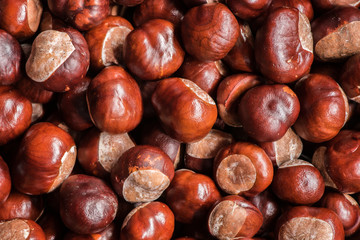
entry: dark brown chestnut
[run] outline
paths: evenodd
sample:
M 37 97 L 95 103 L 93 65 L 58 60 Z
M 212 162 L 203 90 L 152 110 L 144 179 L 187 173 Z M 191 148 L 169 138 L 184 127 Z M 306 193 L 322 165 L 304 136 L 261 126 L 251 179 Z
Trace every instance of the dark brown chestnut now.
M 112 0 L 116 3 L 121 5 L 130 6 L 135 6 L 142 3 L 145 0 Z
M 359 69 L 360 63 L 360 54 L 356 54 L 348 59 L 342 68 L 340 72 L 340 75 L 339 82 L 342 88 L 349 99 L 354 101 L 358 103 L 360 102 L 360 92 L 359 88 L 360 84 L 359 79 L 360 73 Z
M 0 157 L 0 204 L 3 204 L 7 199 L 10 193 L 11 189 L 11 181 L 9 169 L 7 163 L 5 162 L 1 156 Z
M 241 19 L 246 20 L 250 20 L 255 18 L 259 16 L 267 10 L 271 2 L 271 0 L 254 0 L 256 1 L 248 0 L 227 0 L 226 3 L 235 16 L 239 17 Z

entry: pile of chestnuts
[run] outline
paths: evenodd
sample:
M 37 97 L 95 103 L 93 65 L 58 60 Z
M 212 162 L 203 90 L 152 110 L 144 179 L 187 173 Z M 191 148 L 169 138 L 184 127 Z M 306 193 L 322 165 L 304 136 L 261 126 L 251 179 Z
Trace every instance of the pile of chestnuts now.
M 360 34 L 360 1 L 356 0 L 0 0 L 0 240 L 228 240 L 360 240 Z

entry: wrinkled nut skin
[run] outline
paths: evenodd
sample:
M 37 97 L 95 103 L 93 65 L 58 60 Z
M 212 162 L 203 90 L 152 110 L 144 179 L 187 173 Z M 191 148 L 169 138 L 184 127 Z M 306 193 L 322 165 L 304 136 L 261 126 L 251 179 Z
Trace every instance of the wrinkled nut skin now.
M 7 200 L 11 190 L 11 181 L 9 169 L 7 164 L 0 155 L 0 204 L 2 204 Z
M 108 16 L 104 21 L 90 30 L 85 34 L 85 38 L 89 47 L 90 55 L 90 62 L 92 70 L 99 71 L 107 66 L 114 65 L 118 65 L 123 63 L 123 47 L 125 40 L 126 36 L 133 30 L 133 27 L 129 21 L 119 16 Z
M 21 75 L 21 71 L 20 67 L 21 63 L 21 48 L 19 42 L 12 36 L 4 30 L 0 29 L 0 40 L 1 44 L 0 49 L 1 53 L 0 60 L 0 69 L 2 69 L 0 72 L 0 85 L 8 85 L 13 84 L 19 80 Z
M 0 145 L 3 145 L 14 139 L 19 136 L 29 127 L 31 122 L 32 108 L 31 102 L 28 99 L 21 95 L 19 91 L 14 88 L 10 86 L 0 86 Z
M 257 86 L 247 91 L 241 99 L 238 108 L 239 119 L 243 126 L 246 133 L 258 142 L 266 142 L 279 140 L 295 122 L 299 116 L 300 108 L 299 100 L 297 96 L 288 86 L 281 84 L 276 84 L 274 85 L 265 85 Z
M 217 105 L 220 117 L 227 125 L 235 127 L 242 127 L 239 117 L 237 113 L 237 107 L 242 95 L 248 90 L 253 87 L 259 85 L 262 81 L 261 77 L 254 74 L 242 73 L 240 74 L 235 74 L 227 77 L 221 81 L 217 89 Z
M 251 202 L 240 196 L 234 195 L 230 195 L 225 197 L 224 197 L 219 201 L 215 203 L 209 213 L 208 221 L 207 222 L 210 233 L 215 237 L 219 239 L 241 239 L 245 237 L 253 237 L 259 230 L 262 225 L 263 221 L 263 217 L 260 211 Z
M 60 128 L 48 122 L 42 122 L 31 126 L 27 131 L 21 141 L 18 152 L 11 169 L 14 187 L 19 191 L 26 194 L 37 195 L 47 193 L 52 191 L 60 185 L 70 174 L 75 163 L 76 155 L 76 147 L 73 138 L 66 132 Z
M 6 201 L 0 205 L 0 220 L 9 220 L 19 218 L 25 219 L 29 219 L 35 221 L 37 221 L 42 214 L 44 210 L 45 205 L 42 196 L 30 196 L 13 190 L 10 194 Z
M 111 170 L 114 165 L 118 160 L 121 155 L 127 150 L 136 145 L 132 140 L 127 133 L 117 134 L 111 134 L 104 132 L 102 132 L 96 128 L 92 128 L 87 131 L 84 134 L 81 138 L 78 144 L 78 160 L 83 169 L 89 174 L 102 178 L 106 178 L 110 177 Z
M 255 40 L 255 56 L 257 65 L 261 73 L 266 77 L 275 82 L 282 83 L 289 83 L 297 80 L 309 72 L 314 58 L 313 51 L 313 41 L 310 24 L 308 18 L 295 8 L 281 7 L 269 13 L 262 27 L 257 32 Z
M 165 201 L 173 212 L 177 221 L 183 223 L 195 223 L 197 220 L 205 218 L 207 213 L 214 203 L 221 199 L 221 195 L 212 179 L 205 175 L 199 174 L 187 169 L 180 169 L 175 172 L 175 176 L 169 187 L 165 193 Z
M 360 54 L 356 54 L 348 59 L 342 68 L 341 73 L 339 80 L 339 83 L 347 96 L 350 100 L 352 100 L 358 103 L 360 102 L 360 88 L 359 90 L 360 83 L 359 79 L 360 75 Z
M 341 6 L 348 6 L 359 7 L 360 2 L 356 0 L 334 0 L 336 1 L 330 0 L 313 0 L 312 3 L 313 4 L 315 9 L 320 12 L 325 12 L 330 10 L 333 8 Z
M 234 47 L 230 51 L 224 58 L 225 63 L 233 69 L 236 70 L 248 72 L 253 72 L 256 70 L 256 66 L 254 51 L 254 38 L 249 25 L 244 21 L 238 19 L 240 32 L 239 36 Z
M 229 194 L 237 194 L 249 197 L 255 196 L 265 190 L 272 182 L 274 172 L 271 161 L 268 157 L 263 149 L 254 144 L 245 142 L 237 142 L 221 149 L 216 156 L 214 160 L 214 168 L 213 177 L 222 190 Z
M 169 21 L 161 19 L 153 19 L 145 23 L 138 28 L 128 34 L 125 40 L 124 49 L 124 61 L 129 70 L 137 77 L 143 80 L 155 80 L 168 77 L 178 70 L 182 63 L 183 62 L 185 53 L 176 37 L 174 25 Z
M 186 57 L 177 74 L 183 78 L 191 80 L 195 83 L 202 89 L 210 95 L 213 96 L 218 86 L 226 72 L 224 64 L 220 61 L 214 61 L 206 62 L 200 61 L 195 58 L 191 57 Z
M 8 32 L 19 41 L 23 41 L 28 39 L 32 37 L 38 29 L 43 9 L 41 0 L 0 0 L 0 28 Z
M 68 91 L 59 95 L 57 104 L 59 112 L 63 120 L 66 124 L 68 126 L 72 129 L 76 131 L 82 131 L 87 129 L 93 126 L 89 113 L 86 100 L 86 92 L 91 80 L 90 78 L 86 77 L 81 82 Z
M 111 133 L 122 133 L 131 131 L 140 123 L 143 111 L 142 100 L 139 87 L 135 80 L 121 67 L 117 66 L 111 66 L 103 69 L 91 82 L 87 90 L 86 97 L 88 107 L 91 118 L 96 127 L 103 131 Z
M 37 83 L 33 81 L 28 77 L 27 76 L 23 76 L 16 84 L 16 88 L 20 91 L 20 93 L 28 99 L 33 103 L 47 103 L 51 100 L 53 96 L 53 92 L 44 89 Z
M 216 61 L 225 57 L 234 46 L 239 36 L 239 25 L 235 17 L 229 9 L 224 5 L 220 3 L 211 3 L 205 4 L 193 8 L 188 11 L 184 17 L 181 27 L 181 34 L 184 46 L 187 52 L 191 55 L 202 61 Z
M 349 195 L 345 194 L 335 191 L 331 190 L 327 190 L 320 201 L 319 206 L 333 210 L 337 214 L 343 225 L 346 236 L 350 236 L 358 230 L 360 226 L 360 209 L 358 204 L 355 199 L 354 199 Z
M 118 202 L 117 197 L 111 188 L 102 180 L 98 178 L 81 174 L 71 176 L 65 180 L 60 189 L 60 215 L 63 222 L 69 229 L 77 233 L 84 234 L 89 234 L 98 232 L 104 230 L 115 219 L 118 206 Z
M 280 7 L 292 7 L 297 9 L 309 19 L 311 22 L 314 16 L 314 11 L 312 5 L 312 3 L 316 1 L 317 0 L 312 1 L 308 0 L 272 0 L 270 6 L 268 10 L 270 12 Z
M 360 140 L 360 133 L 356 131 L 343 130 L 333 139 L 329 143 L 325 153 L 325 165 L 326 171 L 336 186 L 339 191 L 346 193 L 352 193 L 360 191 L 360 185 L 359 181 L 360 177 L 359 170 L 360 152 L 359 148 Z
M 311 24 L 314 43 L 314 53 L 319 60 L 326 61 L 338 61 L 351 56 L 360 52 L 359 28 L 360 10 L 354 7 L 349 6 L 337 7 L 327 12 L 314 20 Z
M 301 138 L 314 143 L 318 143 L 330 140 L 331 139 L 336 136 L 345 123 L 348 113 L 348 102 L 346 97 L 339 85 L 330 77 L 322 74 L 309 74 L 301 79 L 295 86 L 294 90 L 299 99 L 301 108 L 299 116 L 293 127 L 296 132 Z
M 0 222 L 0 239 L 5 240 L 15 240 L 13 239 L 20 240 L 46 240 L 44 232 L 40 226 L 34 221 L 27 219 L 13 219 L 15 220 L 1 221 Z
M 72 25 L 80 31 L 86 31 L 97 25 L 109 15 L 110 4 L 110 0 L 87 0 L 83 1 L 61 0 L 47 0 L 48 6 L 52 14 L 64 20 Z
M 135 10 L 134 9 L 133 20 L 135 25 L 138 26 L 152 19 L 160 18 L 167 20 L 171 22 L 176 26 L 180 24 L 184 16 L 184 8 L 180 1 L 174 0 L 145 0 L 144 2 L 137 6 Z
M 319 170 L 311 164 L 303 160 L 295 159 L 283 163 L 279 167 L 275 172 L 272 184 L 272 189 L 276 196 L 281 199 L 289 202 L 294 204 L 303 205 L 309 205 L 314 203 L 320 200 L 324 192 L 325 188 L 324 180 Z M 286 182 L 286 187 L 283 186 Z
M 267 10 L 271 2 L 271 0 L 258 0 L 254 1 L 248 0 L 226 0 L 226 3 L 229 8 L 234 14 L 236 16 L 244 20 L 250 20 L 255 18 L 259 16 Z
M 130 212 L 125 219 L 122 226 L 120 239 L 135 240 L 141 239 L 144 240 L 170 240 L 173 234 L 175 225 L 175 220 L 174 215 L 170 209 L 166 204 L 159 202 L 152 202 L 148 203 L 145 203 L 139 206 Z
M 62 28 L 55 30 L 48 30 L 39 34 L 35 39 L 33 43 L 31 53 L 26 63 L 26 72 L 29 77 L 45 89 L 50 91 L 59 92 L 67 91 L 74 87 L 75 85 L 80 83 L 85 76 L 90 64 L 90 55 L 86 41 L 80 32 L 72 28 Z
M 113 222 L 109 226 L 105 228 L 106 229 L 97 233 L 89 234 L 80 234 L 72 232 L 69 232 L 65 235 L 64 240 L 119 240 L 120 236 L 120 230 L 118 225 Z
M 217 116 L 217 110 L 215 102 L 209 95 L 194 83 L 189 80 L 178 78 L 169 78 L 160 81 L 152 95 L 151 102 L 161 122 L 162 126 L 167 134 L 177 140 L 183 142 L 191 142 L 199 140 L 207 135 L 215 123 Z
M 145 0 L 112 0 L 116 3 L 122 5 L 128 6 L 132 7 L 130 6 L 135 6 L 142 3 Z
M 323 240 L 341 240 L 345 239 L 344 232 L 341 221 L 335 213 L 331 210 L 324 208 L 320 208 L 304 206 L 296 206 L 298 207 L 293 207 L 281 215 L 282 216 L 278 219 L 275 231 L 276 239 L 283 240 L 298 240 L 310 238 L 316 239 Z
M 160 197 L 163 191 L 167 188 L 174 177 L 174 167 L 173 163 L 166 153 L 157 147 L 146 145 L 137 145 L 123 153 L 113 167 L 111 173 L 111 178 L 112 186 L 119 196 L 123 197 L 126 201 L 134 203 L 139 202 L 147 202 L 155 200 Z
M 47 209 L 38 221 L 38 223 L 41 227 L 43 230 L 45 234 L 46 240 L 58 240 L 63 239 L 64 231 L 65 233 L 65 228 L 62 222 L 59 214 L 55 212 L 48 209 Z M 71 240 L 66 238 L 65 238 L 67 240 Z

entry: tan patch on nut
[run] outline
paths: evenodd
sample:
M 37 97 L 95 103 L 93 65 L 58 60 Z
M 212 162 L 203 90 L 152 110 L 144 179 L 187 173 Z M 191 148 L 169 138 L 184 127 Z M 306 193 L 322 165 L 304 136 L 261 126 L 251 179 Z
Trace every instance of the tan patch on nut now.
M 193 82 L 189 80 L 185 79 L 181 79 L 184 84 L 193 92 L 201 99 L 206 102 L 212 105 L 215 105 L 215 101 L 213 100 L 209 94 L 208 94 L 196 84 Z
M 225 106 L 224 104 L 218 104 L 218 111 L 221 118 L 227 125 L 234 127 L 240 127 L 242 126 L 236 114 L 232 114 L 231 112 L 228 112 L 228 110 Z
M 343 100 L 344 100 L 345 110 L 345 118 L 343 126 L 345 125 L 348 120 L 350 116 L 350 109 L 348 99 L 345 93 L 339 84 L 337 84 L 342 94 Z
M 322 146 L 321 145 L 314 153 L 312 159 L 312 164 L 320 171 L 322 176 L 323 176 L 325 184 L 325 186 L 331 187 L 337 189 L 336 185 L 335 184 L 330 177 L 327 172 L 325 166 L 325 153 L 327 149 L 326 147 Z
M 107 172 L 111 172 L 111 170 L 114 165 L 118 160 L 123 153 L 135 145 L 127 133 L 119 134 L 111 134 L 106 132 L 102 132 L 99 137 L 99 143 L 98 156 L 99 162 Z
M 36 121 L 43 116 L 44 112 L 43 105 L 40 103 L 32 103 L 32 112 L 31 121 L 32 123 Z
M 343 194 L 346 199 L 351 203 L 351 205 L 359 207 L 359 206 L 356 200 L 348 194 Z
M 3 240 L 27 240 L 30 234 L 30 228 L 28 224 L 24 221 L 20 219 L 17 219 L 13 220 L 1 222 L 0 223 L 0 239 Z
M 215 65 L 221 76 L 226 76 L 228 74 L 228 70 L 227 69 L 221 60 L 217 60 L 219 61 L 215 61 Z
M 279 232 L 279 239 L 284 240 L 333 240 L 334 234 L 332 228 L 329 223 L 328 223 L 323 220 L 311 217 L 297 217 L 299 218 L 294 218 L 290 220 L 281 226 Z
M 155 200 L 160 197 L 163 191 L 169 186 L 170 182 L 169 178 L 164 174 L 158 170 L 139 170 L 131 173 L 125 181 L 123 187 L 122 193 L 125 200 L 129 202 L 147 202 Z
M 303 145 L 301 140 L 299 136 L 290 128 L 288 130 L 283 137 L 274 143 L 275 157 L 277 166 L 279 166 L 286 161 L 294 159 L 297 159 L 301 154 L 303 149 Z
M 304 160 L 298 159 L 292 159 L 294 160 L 290 160 L 285 162 L 278 167 L 280 168 L 284 168 L 300 166 L 312 166 L 312 167 L 314 166 L 310 163 Z
M 209 216 L 208 225 L 209 225 L 210 233 L 217 238 L 221 240 L 227 240 L 234 239 L 242 227 L 246 219 L 247 215 L 246 209 L 238 205 L 233 201 L 226 200 L 221 202 L 214 207 Z
M 36 32 L 39 26 L 42 14 L 43 9 L 42 4 L 40 0 L 27 0 L 27 10 L 28 24 L 31 31 Z
M 298 28 L 298 32 L 302 48 L 312 53 L 313 53 L 313 39 L 311 31 L 311 26 L 309 20 L 305 15 L 300 12 L 299 13 Z
M 53 30 L 48 30 L 39 34 L 36 38 L 33 43 L 32 50 L 28 60 L 26 63 L 26 72 L 28 76 L 32 79 L 37 82 L 43 82 L 47 80 L 69 57 L 75 49 L 75 48 L 69 35 L 66 33 Z
M 328 60 L 334 60 L 348 57 L 360 52 L 360 21 L 354 21 L 343 26 L 339 28 L 335 31 L 318 41 L 315 47 L 315 51 L 318 56 L 323 60 L 327 61 Z
M 247 156 L 238 154 L 233 154 L 223 159 L 219 165 L 216 172 L 216 179 L 218 183 L 222 190 L 229 194 L 238 194 L 242 192 L 250 190 L 254 186 L 256 179 L 256 169 L 251 160 Z

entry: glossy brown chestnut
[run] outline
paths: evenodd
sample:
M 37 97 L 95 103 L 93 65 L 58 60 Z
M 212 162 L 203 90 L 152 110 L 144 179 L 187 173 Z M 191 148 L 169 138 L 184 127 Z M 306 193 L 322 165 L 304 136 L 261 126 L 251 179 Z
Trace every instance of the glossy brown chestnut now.
M 344 230 L 341 222 L 337 215 L 332 211 L 328 209 L 324 208 L 319 208 L 303 206 L 297 206 L 299 207 L 294 207 L 282 214 L 277 223 L 276 229 L 275 231 L 276 235 L 276 239 L 287 240 L 301 240 L 306 239 L 329 240 L 342 240 L 345 238 L 344 234 Z
M 312 37 L 310 24 L 308 18 L 297 9 L 296 8 L 280 7 L 270 12 L 261 28 L 257 32 L 255 40 L 255 56 L 257 65 L 261 73 L 266 77 L 275 82 L 282 83 L 289 83 L 297 80 L 309 72 L 314 58 L 313 51 L 313 37 Z
M 246 237 L 253 237 L 257 233 L 261 226 L 263 222 L 263 217 L 260 211 L 250 202 L 242 197 L 235 195 L 230 195 L 223 198 L 215 204 L 209 212 L 209 215 L 207 223 L 208 224 L 209 232 L 215 237 L 219 239 L 236 239 Z
M 221 195 L 212 179 L 205 175 L 199 174 L 187 169 L 180 169 L 175 172 L 175 176 L 165 194 L 165 200 L 166 202 L 173 212 L 177 221 L 183 223 L 193 223 L 200 219 L 204 219 L 212 205 L 221 198 Z
M 263 142 L 276 141 L 283 137 L 287 131 L 295 122 L 298 117 L 300 110 L 300 104 L 297 96 L 288 86 L 281 84 L 276 84 L 274 85 L 266 85 L 256 86 L 246 92 L 239 102 L 238 109 L 239 119 L 243 126 L 246 133 L 258 142 Z
M 46 240 L 45 235 L 43 231 L 39 225 L 35 222 L 31 220 L 23 219 L 13 219 L 15 220 L 1 221 L 0 222 L 0 239 L 5 240 Z
M 320 201 L 320 206 L 332 210 L 337 214 L 343 225 L 346 236 L 349 236 L 359 229 L 360 225 L 360 210 L 359 205 L 354 198 L 353 199 L 350 195 L 331 190 L 327 190 L 324 195 Z
M 239 36 L 239 25 L 235 17 L 229 9 L 224 5 L 220 3 L 210 3 L 198 6 L 191 9 L 187 12 L 182 22 L 181 28 L 181 32 L 183 43 L 187 52 L 191 55 L 202 61 L 216 61 L 225 57 L 234 46 Z
M 290 7 L 295 8 L 297 9 L 309 19 L 309 21 L 312 21 L 314 16 L 314 11 L 312 6 L 313 5 L 311 4 L 318 0 L 309 1 L 311 0 L 272 0 L 270 6 L 268 10 L 268 12 L 270 12 L 280 7 Z
M 72 232 L 68 232 L 65 236 L 63 240 L 119 240 L 120 238 L 120 230 L 118 226 L 114 222 L 109 225 L 109 226 L 105 228 L 106 229 L 97 233 L 89 234 L 80 234 Z
M 145 0 L 112 0 L 116 3 L 121 5 L 130 6 L 134 6 L 142 3 Z
M 360 74 L 359 65 L 360 67 L 360 53 L 349 58 L 341 69 L 340 74 L 339 82 L 342 88 L 349 99 L 354 101 L 358 103 L 360 102 L 360 92 L 359 88 L 360 84 L 359 80 Z
M 99 71 L 106 66 L 123 64 L 123 47 L 125 40 L 126 36 L 134 29 L 130 22 L 123 18 L 118 16 L 109 16 L 103 21 L 98 25 L 87 32 L 85 36 L 87 42 L 89 47 L 90 55 L 90 60 L 91 68 L 96 71 Z
M 86 92 L 91 80 L 90 78 L 86 77 L 78 84 L 68 91 L 60 94 L 58 98 L 58 102 L 57 106 L 60 114 L 67 126 L 76 131 L 82 131 L 87 129 L 93 126 L 89 113 L 86 100 Z
M 21 135 L 29 126 L 31 122 L 32 110 L 32 106 L 30 101 L 19 93 L 20 92 L 11 86 L 0 86 L 0 145 L 3 145 Z
M 308 141 L 316 143 L 327 141 L 336 136 L 347 120 L 349 108 L 347 99 L 341 88 L 331 77 L 320 74 L 309 74 L 301 79 L 295 86 L 295 92 L 299 99 L 301 108 L 299 116 L 293 128 L 300 137 Z
M 60 128 L 48 122 L 41 122 L 30 127 L 21 141 L 17 155 L 12 165 L 13 186 L 22 193 L 36 195 L 47 193 L 52 191 L 58 187 L 70 174 L 75 163 L 76 157 L 76 147 L 73 138 L 66 132 Z
M 70 176 L 67 180 L 65 180 L 60 189 L 60 212 L 61 218 L 66 227 L 77 233 L 84 234 L 89 234 L 96 233 L 105 229 L 115 218 L 118 207 L 118 202 L 117 197 L 110 187 L 102 180 L 98 178 L 80 174 Z
M 131 148 L 122 154 L 119 160 L 117 161 L 112 169 L 111 176 L 112 185 L 116 192 L 127 201 L 135 203 L 138 202 L 147 202 L 155 200 L 159 198 L 163 192 L 168 187 L 174 176 L 174 165 L 170 158 L 160 149 L 156 147 L 148 145 L 138 145 Z
M 102 132 L 96 128 L 92 128 L 85 133 L 80 140 L 78 146 L 78 158 L 79 162 L 85 171 L 90 174 L 98 177 L 105 178 L 110 176 L 111 170 L 122 154 L 129 149 L 136 145 L 127 133 L 117 134 L 113 134 L 105 132 Z
M 11 181 L 9 169 L 7 164 L 0 155 L 0 204 L 2 204 L 7 200 L 11 190 Z
M 281 199 L 289 202 L 294 204 L 303 205 L 307 205 L 312 204 L 320 200 L 325 190 L 325 186 L 323 178 L 319 170 L 310 163 L 306 161 L 298 159 L 293 159 L 295 160 L 290 160 L 283 163 L 279 167 L 275 172 L 272 184 L 272 189 L 276 196 Z M 286 184 L 286 187 L 283 186 Z
M 271 2 L 271 0 L 258 0 L 254 1 L 248 0 L 227 0 L 226 3 L 227 5 L 234 14 L 236 16 L 244 20 L 250 20 L 259 16 L 267 10 Z
M 48 30 L 41 33 L 34 40 L 30 56 L 26 63 L 26 73 L 32 80 L 38 83 L 47 90 L 57 92 L 61 92 L 68 91 L 77 84 L 80 83 L 85 76 L 89 66 L 90 56 L 87 44 L 81 33 L 74 29 L 70 28 L 63 28 L 55 30 Z
M 271 161 L 268 157 L 263 149 L 254 144 L 243 142 L 237 142 L 221 149 L 214 159 L 214 169 L 213 176 L 219 187 L 225 192 L 229 194 L 239 194 L 247 196 L 253 196 L 265 190 L 270 185 L 273 178 L 273 167 Z
M 336 1 L 328 0 L 312 0 L 314 7 L 317 11 L 322 12 L 328 11 L 332 9 L 333 8 L 341 6 L 348 6 L 359 7 L 360 2 L 356 0 L 334 0 Z
M 15 86 L 19 90 L 21 94 L 34 103 L 45 103 L 49 102 L 52 98 L 53 96 L 53 92 L 44 89 L 37 83 L 33 81 L 28 77 L 26 76 L 22 76 Z
M 0 205 L 0 220 L 9 220 L 18 218 L 29 219 L 35 221 L 37 221 L 43 212 L 45 205 L 42 196 L 30 196 L 13 190 L 10 194 L 6 201 Z
M 142 117 L 143 110 L 140 89 L 136 82 L 122 67 L 116 66 L 111 66 L 103 69 L 91 82 L 88 88 L 86 96 L 90 116 L 96 127 L 103 131 L 116 134 L 131 131 L 139 124 Z
M 32 37 L 38 29 L 42 13 L 43 8 L 41 0 L 0 0 L 0 28 L 10 33 L 14 37 L 20 41 L 23 41 Z
M 170 209 L 166 204 L 159 202 L 151 202 L 142 204 L 137 207 L 128 214 L 123 223 L 121 230 L 121 239 L 134 240 L 170 240 L 172 236 L 174 231 L 175 221 L 174 215 Z
M 171 76 L 181 65 L 185 54 L 179 42 L 176 37 L 174 26 L 171 22 L 161 19 L 153 19 L 143 24 L 138 28 L 128 34 L 125 41 L 124 48 L 124 60 L 127 67 L 134 75 L 143 80 L 155 80 Z
M 348 6 L 335 8 L 327 12 L 314 20 L 311 24 L 314 43 L 314 52 L 319 59 L 323 61 L 334 61 L 346 58 L 360 52 L 360 40 L 358 36 L 360 20 L 360 10 L 354 7 Z
M 109 13 L 110 5 L 110 0 L 88 0 L 82 1 L 60 0 L 47 0 L 48 6 L 52 14 L 60 18 L 65 20 L 76 28 L 80 31 L 86 31 L 97 25 L 107 17 Z
M 217 109 L 214 100 L 204 91 L 193 82 L 187 79 L 175 78 L 160 80 L 152 96 L 152 103 L 166 133 L 177 140 L 184 142 L 191 142 L 199 140 L 207 135 L 215 123 L 217 116 Z
M 19 80 L 21 75 L 20 72 L 21 50 L 20 45 L 16 39 L 4 30 L 0 29 L 0 40 L 1 44 L 0 49 L 1 53 L 0 60 L 0 85 L 9 85 L 14 83 Z

